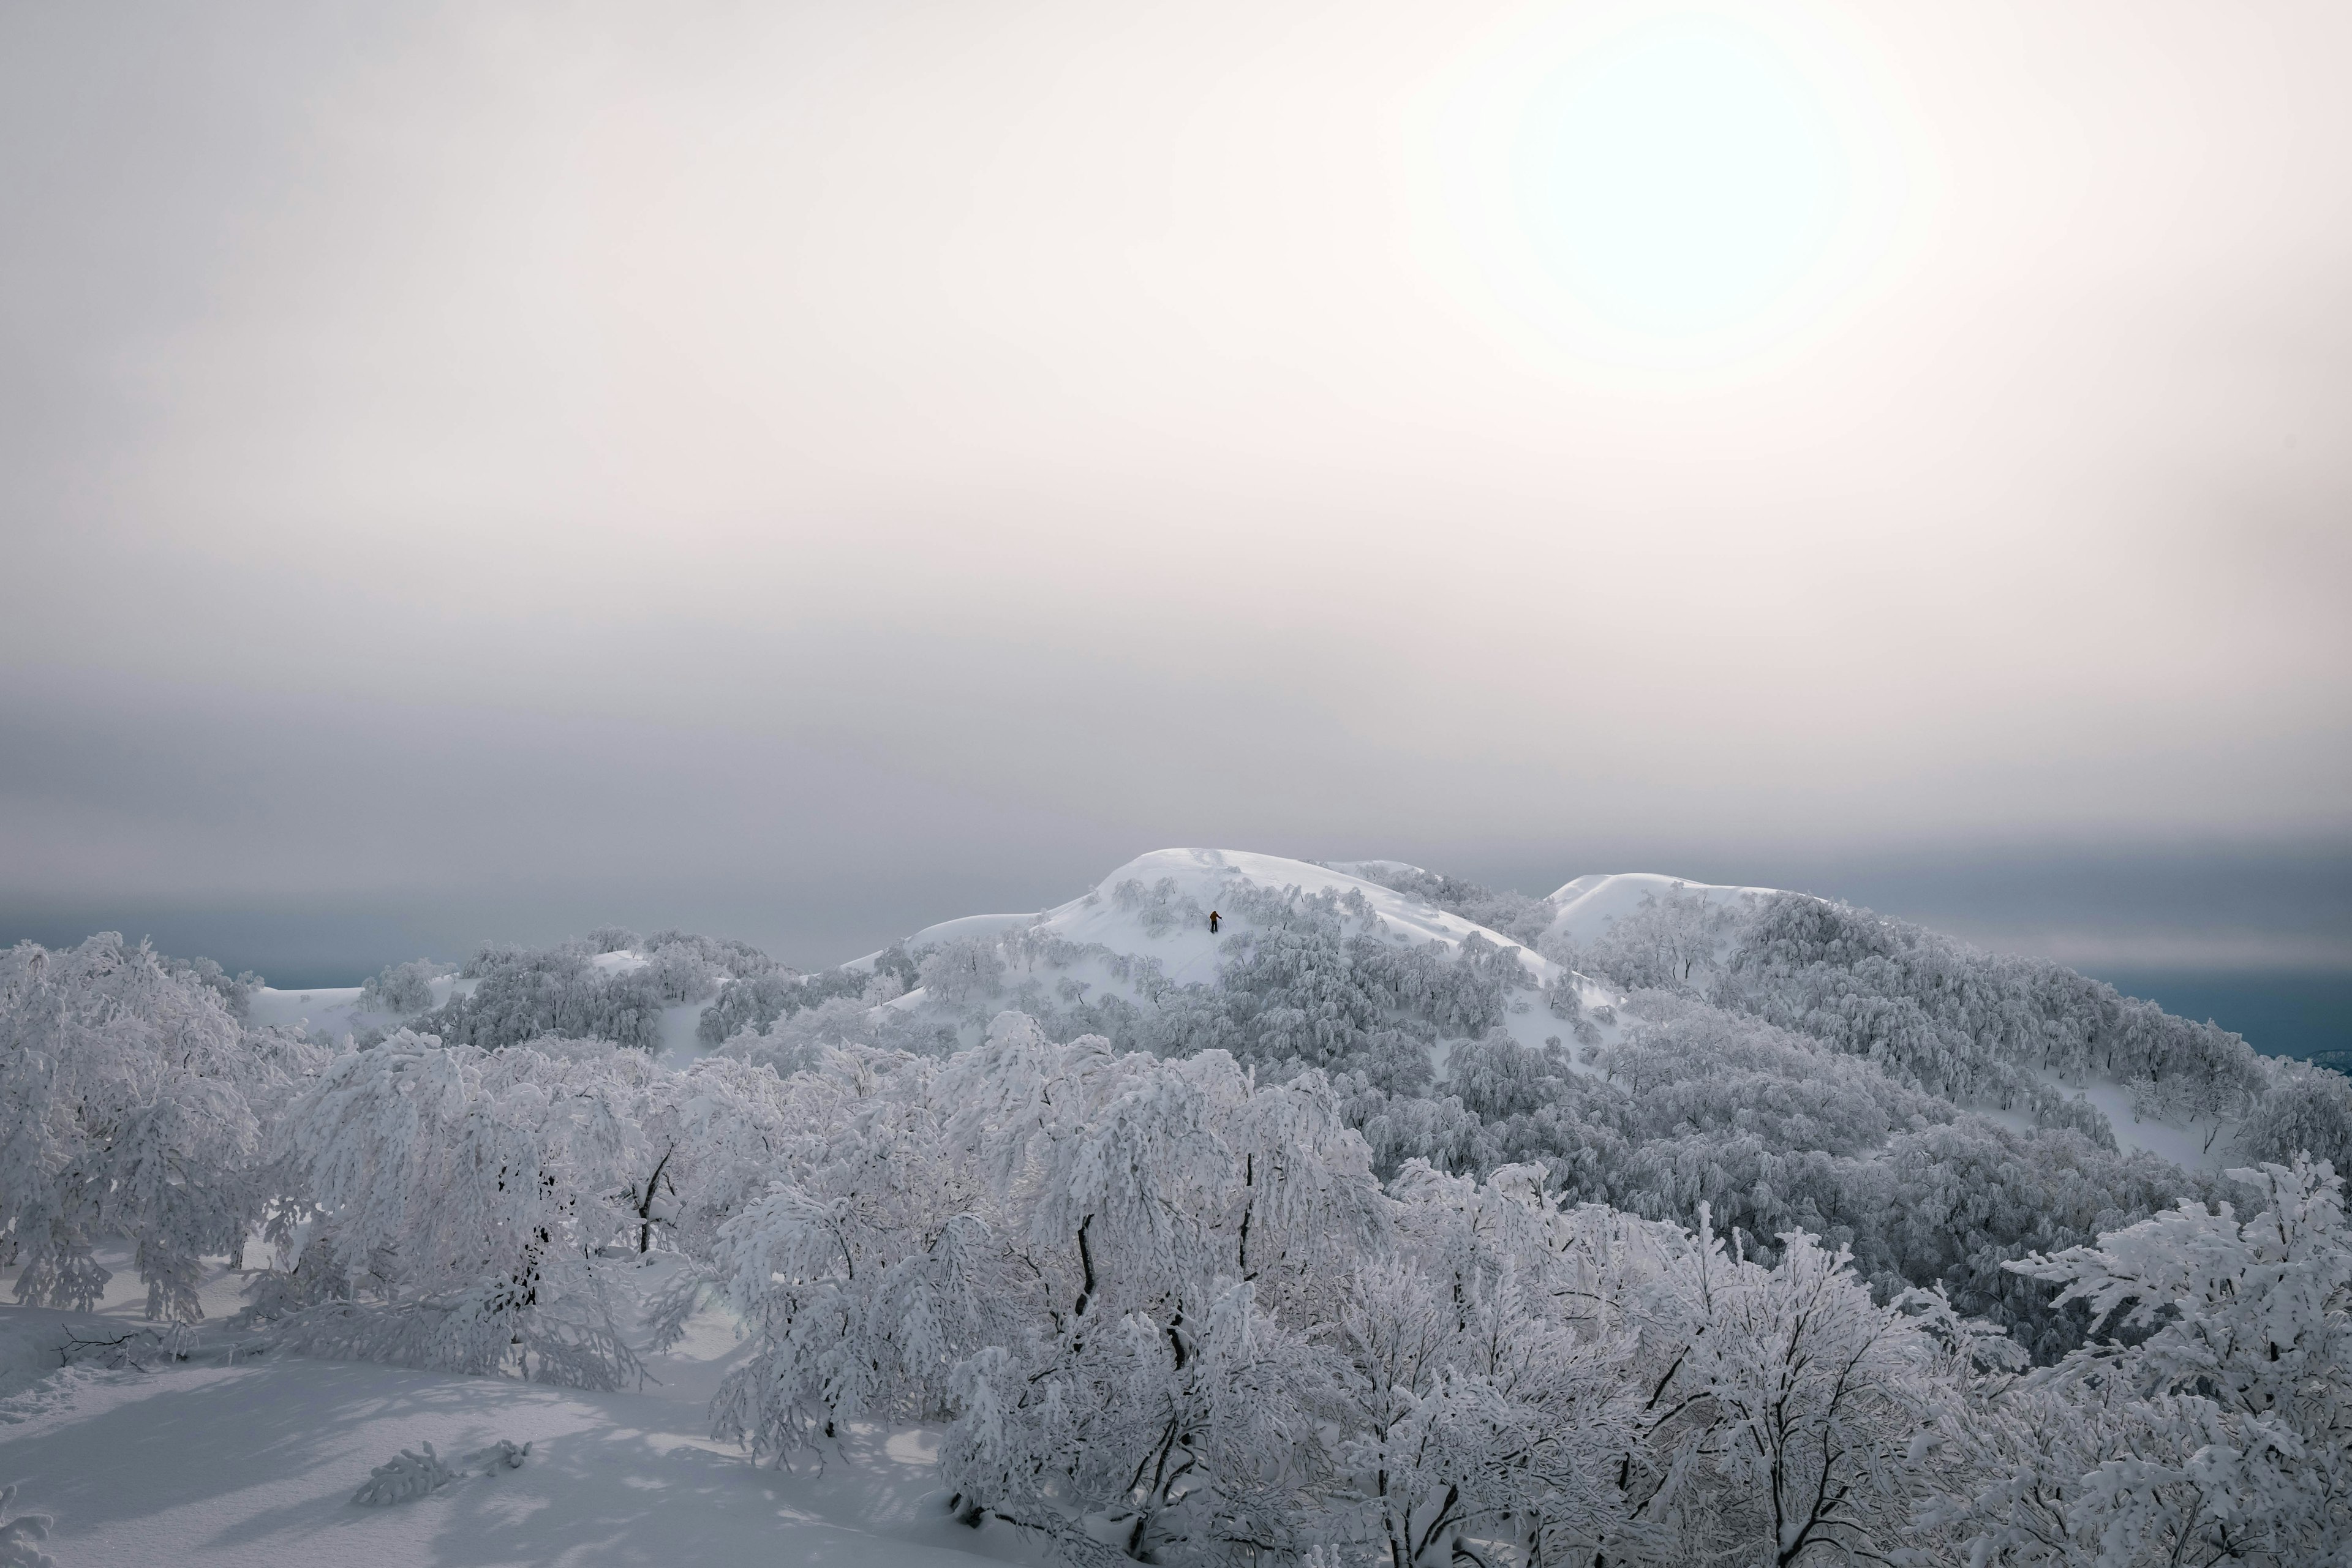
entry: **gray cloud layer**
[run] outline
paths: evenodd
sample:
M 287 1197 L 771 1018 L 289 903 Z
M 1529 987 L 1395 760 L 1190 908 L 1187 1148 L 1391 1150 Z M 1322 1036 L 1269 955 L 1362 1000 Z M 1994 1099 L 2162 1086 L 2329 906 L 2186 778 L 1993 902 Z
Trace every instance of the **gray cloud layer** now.
M 33 921 L 107 910 L 440 910 L 566 922 L 637 901 L 811 950 L 980 904 L 1039 902 L 1163 842 L 1415 856 L 1528 885 L 1634 855 L 1691 872 L 1762 862 L 1803 885 L 1878 866 L 2229 858 L 2241 868 L 2322 865 L 2346 839 L 2352 546 L 2352 112 L 2336 79 L 2352 16 L 2325 5 L 1832 7 L 943 6 L 873 3 L 791 7 L 14 8 L 0 38 L 0 900 Z M 1584 165 L 1550 211 L 1543 157 L 1611 101 L 1587 77 L 1679 92 L 1685 63 L 1724 118 L 1630 188 L 1702 192 L 1711 150 L 1762 146 L 1739 174 L 1791 199 L 1703 212 L 1696 269 L 1670 299 L 1576 222 L 1609 188 Z M 2179 921 L 2214 953 L 2264 930 L 2339 955 L 2352 942 L 2308 900 L 2301 914 Z M 2090 951 L 2122 928 L 2026 877 L 2042 911 L 2000 923 Z M 1737 268 L 1774 245 L 1801 263 L 1787 287 Z M 1664 331 L 1765 288 L 1732 324 Z M 1809 192 L 1816 229 L 1771 227 Z

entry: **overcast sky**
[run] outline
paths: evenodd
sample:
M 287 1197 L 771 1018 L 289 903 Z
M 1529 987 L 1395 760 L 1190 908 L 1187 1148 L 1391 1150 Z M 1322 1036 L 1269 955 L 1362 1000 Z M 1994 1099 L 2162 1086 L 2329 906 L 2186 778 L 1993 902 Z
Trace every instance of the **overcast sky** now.
M 737 931 L 811 962 L 947 915 L 1064 898 L 1144 848 L 1202 842 L 1318 857 L 1394 854 L 1541 890 L 1591 868 L 1777 879 L 2050 946 L 2352 964 L 2352 9 L 2336 1 L 1663 5 L 936 3 L 310 6 L 58 4 L 0 7 L 0 922 L 51 939 L 83 920 L 239 931 L 252 953 L 313 963 L 307 942 L 439 950 L 622 919 Z

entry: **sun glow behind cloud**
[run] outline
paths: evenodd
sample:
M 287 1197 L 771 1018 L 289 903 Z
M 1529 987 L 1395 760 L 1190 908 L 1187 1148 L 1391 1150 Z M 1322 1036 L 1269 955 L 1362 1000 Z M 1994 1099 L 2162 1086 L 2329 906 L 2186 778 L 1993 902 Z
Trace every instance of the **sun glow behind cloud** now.
M 1916 128 L 1905 122 L 1888 61 L 1807 6 L 1612 5 L 1525 11 L 1467 48 L 1427 93 L 1420 120 L 1414 243 L 1435 272 L 1527 352 L 1589 375 L 1638 371 L 1704 382 L 1832 324 L 1892 282 L 1930 209 L 1931 163 Z

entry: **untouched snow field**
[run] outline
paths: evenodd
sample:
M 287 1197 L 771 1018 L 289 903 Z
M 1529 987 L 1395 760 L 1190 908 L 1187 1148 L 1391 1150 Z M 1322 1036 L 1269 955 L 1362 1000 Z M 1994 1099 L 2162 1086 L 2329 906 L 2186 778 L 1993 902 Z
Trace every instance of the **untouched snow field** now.
M 65 1338 L 110 1339 L 141 1329 L 141 1293 L 125 1256 L 104 1258 L 117 1273 L 101 1312 L 85 1315 L 0 1306 L 0 1484 L 18 1483 L 15 1510 L 55 1517 L 47 1550 L 62 1568 L 156 1568 L 194 1563 L 292 1568 L 452 1568 L 456 1565 L 840 1563 L 854 1568 L 1042 1562 L 1042 1556 L 1002 1525 L 976 1531 L 950 1521 L 938 1500 L 934 1434 L 856 1429 L 820 1473 L 755 1469 L 738 1449 L 708 1438 L 707 1400 L 741 1348 L 728 1323 L 708 1313 L 678 1352 L 652 1359 L 661 1385 L 617 1394 L 273 1354 L 229 1361 L 238 1278 L 222 1266 L 207 1287 L 201 1350 L 186 1363 L 153 1359 L 153 1369 L 58 1364 Z M 533 1446 L 522 1468 L 460 1480 L 415 1500 L 370 1508 L 350 1500 L 373 1468 L 429 1441 L 445 1460 L 502 1438 Z

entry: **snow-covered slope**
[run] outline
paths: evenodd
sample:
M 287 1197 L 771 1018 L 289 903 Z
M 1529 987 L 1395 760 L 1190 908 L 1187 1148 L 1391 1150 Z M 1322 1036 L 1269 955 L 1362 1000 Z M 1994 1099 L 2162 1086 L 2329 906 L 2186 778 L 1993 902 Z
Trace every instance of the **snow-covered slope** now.
M 919 931 L 902 942 L 910 954 L 971 938 L 992 938 L 1020 926 L 1080 944 L 1098 944 L 1121 956 L 1156 959 L 1168 981 L 1179 984 L 1213 982 L 1221 942 L 1252 931 L 1250 920 L 1233 906 L 1236 890 L 1251 889 L 1363 896 L 1383 930 L 1396 939 L 1441 942 L 1452 951 L 1474 932 L 1501 947 L 1518 946 L 1512 939 L 1351 873 L 1345 865 L 1328 867 L 1272 855 L 1215 848 L 1169 848 L 1143 854 L 1113 870 L 1093 889 L 1068 902 L 1041 912 L 977 915 L 945 921 Z M 1520 960 L 1538 984 L 1559 975 L 1559 966 L 1521 948 Z M 1367 868 L 1412 868 L 1400 862 L 1355 862 Z M 1221 913 L 1220 931 L 1213 936 L 1206 926 L 1211 910 Z M 1129 884 L 1142 891 L 1141 900 L 1119 892 Z M 869 965 L 877 954 L 867 954 L 851 963 Z
M 1639 909 L 1647 898 L 1664 899 L 1671 894 L 1697 895 L 1711 904 L 1727 903 L 1744 897 L 1767 898 L 1778 889 L 1699 883 L 1651 872 L 1583 874 L 1555 890 L 1547 900 L 1556 908 L 1548 933 L 1584 946 L 1597 941 L 1616 920 Z
M 1557 984 L 1568 972 L 1507 936 L 1345 869 L 1266 854 L 1212 848 L 1173 848 L 1152 851 L 1118 867 L 1077 899 L 1034 915 L 997 914 L 945 921 L 915 933 L 902 944 L 917 958 L 959 941 L 1002 942 L 1013 964 L 1009 987 L 1034 981 L 1065 996 L 1115 997 L 1145 1005 L 1158 981 L 1179 986 L 1215 984 L 1223 963 L 1244 950 L 1256 933 L 1253 894 L 1335 895 L 1368 913 L 1348 918 L 1351 935 L 1369 930 L 1401 946 L 1436 947 L 1449 959 L 1474 937 L 1515 954 L 1528 984 L 1503 1026 L 1516 1039 L 1538 1047 L 1565 1027 L 1534 995 L 1533 988 Z M 900 1013 L 939 1014 L 939 1002 L 920 986 L 888 1005 Z M 1587 1004 L 1599 1007 L 1615 999 L 1606 986 L 1585 984 Z M 982 1023 L 968 1006 L 959 1021 L 962 1034 L 974 1037 Z M 1212 911 L 1220 915 L 1218 932 L 1208 930 Z M 852 962 L 870 966 L 875 954 Z
M 1217 942 L 1206 930 L 1205 912 L 1234 902 L 1234 892 L 1246 888 L 1360 896 L 1370 905 L 1376 921 L 1391 939 L 1440 942 L 1452 951 L 1475 933 L 1503 948 L 1519 945 L 1496 932 L 1346 871 L 1271 855 L 1209 848 L 1177 848 L 1147 853 L 1115 869 L 1087 895 L 1045 913 L 1041 929 L 1075 942 L 1101 943 L 1118 952 L 1159 957 L 1169 978 L 1180 984 L 1213 979 Z M 1202 909 L 1202 918 L 1164 931 L 1153 930 L 1152 908 L 1185 909 L 1184 900 Z M 1538 984 L 1559 977 L 1560 967 L 1521 947 L 1520 961 Z M 1224 908 L 1221 937 L 1251 931 L 1248 916 Z M 1132 907 L 1118 895 L 1120 888 L 1136 883 L 1153 896 L 1153 905 Z
M 251 993 L 247 1006 L 247 1020 L 257 1026 L 278 1026 L 319 1030 L 333 1039 L 370 1028 L 391 1030 L 403 1021 L 398 1015 L 365 1010 L 360 1005 L 363 986 L 353 986 L 293 990 L 259 986 Z M 477 982 L 445 976 L 431 982 L 434 1006 L 446 1003 L 454 993 L 469 993 Z
M 678 1346 L 655 1356 L 644 1391 L 609 1394 L 283 1354 L 228 1354 L 241 1336 L 221 1321 L 237 1308 L 244 1277 L 214 1259 L 198 1351 L 186 1364 L 152 1354 L 111 1371 L 86 1347 L 148 1330 L 129 1255 L 114 1248 L 103 1259 L 118 1271 L 98 1312 L 80 1314 L 0 1305 L 0 1477 L 21 1485 L 19 1506 L 55 1517 L 47 1549 L 63 1568 L 203 1563 L 247 1568 L 555 1563 L 640 1564 L 839 1563 L 847 1568 L 982 1568 L 999 1562 L 1042 1563 L 1042 1552 L 1003 1526 L 977 1531 L 953 1522 L 937 1500 L 936 1431 L 853 1426 L 834 1461 L 790 1473 L 751 1466 L 738 1447 L 710 1440 L 708 1402 L 719 1378 L 751 1350 L 722 1309 L 705 1309 Z M 533 1446 L 522 1468 L 468 1479 L 408 1502 L 363 1508 L 351 1499 L 373 1467 L 428 1442 L 446 1458 L 500 1438 Z M 676 1259 L 661 1256 L 652 1268 L 629 1271 L 635 1296 L 665 1279 Z M 59 1370 L 68 1338 L 84 1342 L 78 1364 Z

